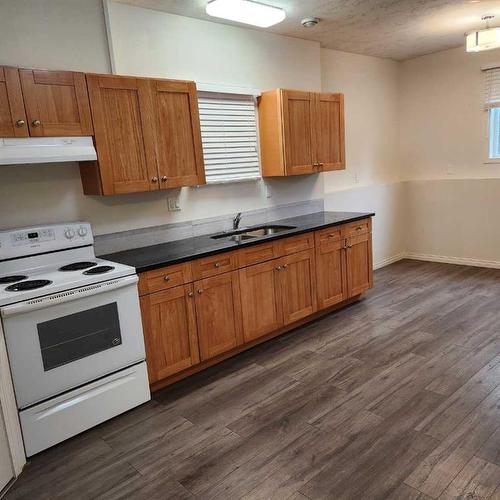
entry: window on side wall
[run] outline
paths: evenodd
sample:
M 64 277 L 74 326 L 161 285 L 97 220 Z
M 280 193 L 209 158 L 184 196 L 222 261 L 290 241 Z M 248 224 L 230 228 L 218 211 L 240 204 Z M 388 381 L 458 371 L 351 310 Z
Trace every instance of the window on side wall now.
M 485 95 L 485 108 L 488 112 L 489 121 L 488 130 L 489 136 L 488 147 L 489 149 L 488 156 L 490 160 L 496 160 L 500 161 L 500 68 L 485 69 L 486 78 Z
M 261 176 L 260 169 L 257 118 L 256 99 L 253 95 L 229 94 L 199 91 L 198 96 L 201 130 L 206 178 L 207 184 L 227 183 L 259 179 Z

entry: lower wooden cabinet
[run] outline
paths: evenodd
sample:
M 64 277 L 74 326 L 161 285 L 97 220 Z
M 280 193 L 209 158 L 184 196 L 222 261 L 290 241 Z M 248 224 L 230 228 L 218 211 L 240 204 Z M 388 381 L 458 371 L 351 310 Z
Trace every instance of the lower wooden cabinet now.
M 243 343 L 241 324 L 241 307 L 238 272 L 232 272 L 208 278 L 195 282 L 195 299 L 200 355 L 202 361 L 206 360 L 232 349 Z
M 148 372 L 150 383 L 156 382 L 197 364 L 200 360 L 194 303 L 193 285 L 184 285 L 163 291 L 142 296 L 140 300 L 144 331 Z
M 279 328 L 282 323 L 282 307 L 280 286 L 277 274 L 279 265 L 277 259 L 261 263 L 239 270 L 242 306 L 243 327 L 244 341 L 249 342 L 269 333 Z
M 209 364 L 200 365 L 252 342 L 310 317 L 318 310 L 326 309 L 361 294 L 372 286 L 372 263 L 371 220 L 367 220 L 326 229 L 259 245 L 149 272 L 141 276 L 141 302 L 148 368 L 150 381 L 156 388 L 166 385 L 180 372 L 187 374 Z

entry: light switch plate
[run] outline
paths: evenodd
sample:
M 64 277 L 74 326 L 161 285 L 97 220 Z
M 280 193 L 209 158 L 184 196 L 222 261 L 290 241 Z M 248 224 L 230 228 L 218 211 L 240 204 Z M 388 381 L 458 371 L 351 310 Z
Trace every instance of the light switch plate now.
M 168 206 L 168 210 L 171 211 L 180 211 L 181 209 L 180 203 L 179 201 L 179 197 L 169 197 L 168 199 L 167 197 Z

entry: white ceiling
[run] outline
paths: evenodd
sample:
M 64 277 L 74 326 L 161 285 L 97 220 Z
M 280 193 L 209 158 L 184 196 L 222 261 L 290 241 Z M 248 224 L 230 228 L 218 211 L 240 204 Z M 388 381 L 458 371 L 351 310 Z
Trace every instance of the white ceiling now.
M 320 42 L 322 47 L 375 56 L 390 58 L 396 60 L 403 60 L 457 46 L 464 44 L 464 32 L 484 26 L 480 18 L 487 13 L 495 15 L 492 26 L 500 25 L 500 0 L 259 0 L 266 3 L 284 8 L 287 13 L 287 19 L 281 23 L 266 30 L 276 33 Z M 120 0 L 127 3 L 186 16 L 234 25 L 245 26 L 237 23 L 226 22 L 206 15 L 204 10 L 207 0 Z M 313 28 L 307 29 L 300 26 L 300 19 L 312 16 L 321 18 L 321 23 Z

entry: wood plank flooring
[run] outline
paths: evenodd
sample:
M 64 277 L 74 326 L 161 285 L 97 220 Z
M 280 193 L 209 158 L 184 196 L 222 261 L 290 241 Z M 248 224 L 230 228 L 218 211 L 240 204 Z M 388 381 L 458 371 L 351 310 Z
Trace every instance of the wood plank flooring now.
M 446 499 L 500 499 L 500 271 L 413 261 L 402 261 L 375 272 L 375 286 L 362 301 L 266 343 L 155 394 L 151 402 L 34 457 L 8 494 L 8 499 L 86 498 L 115 499 L 374 499 L 409 500 Z

